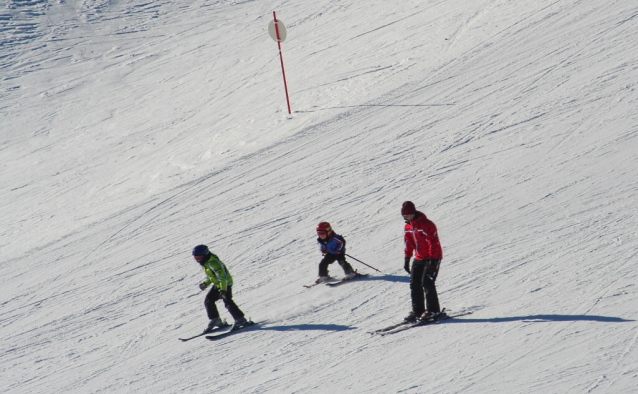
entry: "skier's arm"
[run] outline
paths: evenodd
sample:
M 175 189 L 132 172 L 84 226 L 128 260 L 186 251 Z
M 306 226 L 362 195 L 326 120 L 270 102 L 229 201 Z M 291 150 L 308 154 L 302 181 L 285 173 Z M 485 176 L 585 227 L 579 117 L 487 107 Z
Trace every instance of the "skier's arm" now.
M 407 258 L 411 258 L 413 254 L 413 246 L 410 244 L 409 239 L 410 233 L 412 230 L 411 226 L 410 226 L 406 223 L 404 227 L 404 256 L 407 260 Z
M 320 250 L 321 253 L 324 254 L 328 253 L 328 251 L 325 244 L 322 243 L 318 237 L 317 240 Z
M 411 243 L 409 242 L 408 237 L 409 236 L 408 233 L 405 233 L 404 238 L 405 249 L 404 250 L 404 257 L 407 258 L 412 258 L 414 249 Z
M 211 273 L 209 269 L 207 267 L 203 267 L 203 269 L 206 275 L 206 279 L 200 284 L 200 288 L 203 290 L 207 287 L 212 283 Z

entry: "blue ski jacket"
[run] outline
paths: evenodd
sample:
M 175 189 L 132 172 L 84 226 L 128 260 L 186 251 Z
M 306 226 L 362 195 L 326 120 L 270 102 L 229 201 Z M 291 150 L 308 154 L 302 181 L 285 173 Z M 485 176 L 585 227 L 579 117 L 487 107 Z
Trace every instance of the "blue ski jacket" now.
M 336 233 L 332 233 L 332 235 L 324 240 L 317 238 L 321 253 L 326 254 L 344 254 L 346 251 L 346 242 L 344 238 Z

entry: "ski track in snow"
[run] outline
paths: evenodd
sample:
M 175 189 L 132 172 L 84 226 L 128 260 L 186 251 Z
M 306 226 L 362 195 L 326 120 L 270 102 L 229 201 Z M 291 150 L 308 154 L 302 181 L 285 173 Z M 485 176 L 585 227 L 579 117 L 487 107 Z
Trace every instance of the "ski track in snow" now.
M 237 1 L 32 0 L 10 2 L 0 10 L 0 300 L 0 380 L 10 393 L 215 392 L 508 392 L 634 392 L 638 371 L 635 261 L 638 254 L 635 209 L 638 136 L 636 8 L 629 2 L 544 1 L 523 5 L 500 0 L 385 3 L 324 1 L 292 3 Z M 473 310 L 472 315 L 386 337 L 371 337 L 367 332 L 401 319 L 409 310 L 409 280 L 403 271 L 401 203 L 409 198 L 438 225 L 445 256 L 437 285 L 442 304 L 452 311 Z M 207 323 L 197 283 L 203 275 L 188 253 L 198 243 L 208 243 L 233 272 L 235 300 L 251 319 L 267 323 L 216 342 L 194 340 L 182 344 L 177 338 L 197 333 Z M 382 270 L 380 274 L 352 260 L 354 268 L 373 275 L 338 287 L 301 287 L 315 278 L 319 258 L 313 226 L 326 219 L 348 240 L 348 253 Z M 282 47 L 294 114 L 287 114 L 276 46 L 266 32 L 274 9 L 289 29 Z M 339 277 L 342 269 L 334 263 L 330 272 Z M 230 318 L 220 302 L 222 317 Z

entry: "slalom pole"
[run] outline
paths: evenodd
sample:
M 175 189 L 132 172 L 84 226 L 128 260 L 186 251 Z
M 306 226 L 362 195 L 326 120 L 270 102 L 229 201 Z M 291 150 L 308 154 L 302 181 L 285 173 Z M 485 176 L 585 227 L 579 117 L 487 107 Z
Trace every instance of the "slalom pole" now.
M 381 271 L 369 265 L 354 257 L 348 254 L 344 254 L 347 256 L 361 263 L 370 268 L 374 269 L 376 271 L 381 273 Z
M 283 79 L 285 90 L 286 98 L 288 109 L 289 114 L 291 114 L 291 111 L 289 98 L 286 79 L 284 67 L 283 58 L 281 50 L 281 39 L 279 29 L 278 22 L 275 11 L 273 11 L 274 23 L 275 30 L 276 34 L 276 39 L 278 46 Z

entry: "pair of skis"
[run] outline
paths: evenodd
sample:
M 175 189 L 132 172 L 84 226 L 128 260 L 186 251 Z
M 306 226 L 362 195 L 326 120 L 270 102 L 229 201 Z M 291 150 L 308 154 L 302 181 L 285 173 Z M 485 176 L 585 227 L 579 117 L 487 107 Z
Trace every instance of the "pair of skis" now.
M 179 338 L 180 341 L 185 342 L 205 335 L 210 334 L 217 332 L 222 331 L 228 327 L 232 326 L 229 324 L 224 320 L 223 325 L 216 327 L 212 329 L 207 329 L 196 335 L 190 337 L 184 338 Z
M 355 271 L 356 275 L 352 278 L 344 278 L 340 280 L 334 281 L 329 281 L 330 280 L 335 278 L 329 277 L 327 281 L 321 282 L 316 282 L 308 285 L 304 285 L 305 288 L 311 288 L 318 285 L 324 284 L 328 286 L 337 286 L 342 284 L 362 277 L 366 277 L 370 275 L 368 274 L 364 274 L 356 272 Z
M 206 336 L 206 339 L 212 340 L 216 340 L 233 334 L 245 328 L 257 325 L 264 322 L 254 322 L 250 320 L 247 323 L 240 326 L 234 327 L 224 321 L 224 325 L 215 328 L 211 330 L 205 330 L 201 333 L 187 338 L 178 338 L 183 342 L 189 341 L 202 336 Z M 231 327 L 230 330 L 224 331 L 227 327 Z M 210 334 L 216 334 L 214 335 L 208 335 Z
M 214 340 L 218 340 L 234 334 L 241 330 L 263 323 L 263 321 L 257 322 L 253 322 L 252 320 L 248 320 L 248 322 L 240 326 L 231 328 L 231 330 L 215 335 L 208 335 L 207 334 L 206 339 L 214 341 Z
M 398 323 L 373 331 L 369 332 L 369 334 L 383 336 L 393 334 L 417 327 L 438 323 L 442 321 L 468 315 L 474 312 L 472 311 L 468 311 L 453 313 L 448 314 L 444 307 L 439 315 L 432 319 L 422 322 L 402 322 Z

